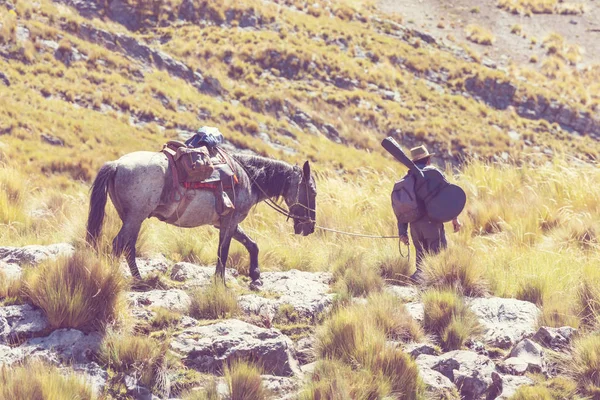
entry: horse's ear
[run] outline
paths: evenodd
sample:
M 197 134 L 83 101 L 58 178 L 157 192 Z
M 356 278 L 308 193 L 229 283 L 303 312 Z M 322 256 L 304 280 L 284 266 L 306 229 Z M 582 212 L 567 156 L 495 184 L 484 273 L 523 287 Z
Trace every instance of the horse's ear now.
M 310 178 L 310 175 L 311 171 L 309 161 L 306 161 L 303 166 L 303 176 L 306 178 Z

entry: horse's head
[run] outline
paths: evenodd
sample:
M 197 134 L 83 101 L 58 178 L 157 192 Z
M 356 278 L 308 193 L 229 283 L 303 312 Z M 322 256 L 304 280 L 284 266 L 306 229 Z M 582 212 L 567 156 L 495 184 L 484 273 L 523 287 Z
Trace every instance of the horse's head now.
M 288 187 L 284 196 L 285 201 L 289 209 L 290 214 L 294 221 L 294 230 L 296 234 L 300 234 L 306 236 L 314 232 L 316 219 L 316 185 L 311 173 L 309 162 L 307 160 L 301 170 L 298 166 L 294 167 L 295 172 L 289 183 Z

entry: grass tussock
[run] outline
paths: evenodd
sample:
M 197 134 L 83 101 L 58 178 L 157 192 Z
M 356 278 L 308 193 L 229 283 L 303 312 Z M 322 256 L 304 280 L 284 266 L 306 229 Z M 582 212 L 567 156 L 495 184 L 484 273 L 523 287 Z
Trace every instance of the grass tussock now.
M 460 296 L 454 292 L 449 290 L 441 290 L 433 289 L 423 294 L 422 299 L 424 306 L 424 316 L 423 325 L 426 331 L 438 336 L 442 348 L 447 351 L 460 349 L 468 339 L 472 338 L 481 333 L 481 327 L 476 316 L 470 310 Z
M 77 376 L 73 374 L 66 374 L 55 367 L 46 365 L 40 362 L 26 362 L 25 364 L 12 366 L 0 366 L 0 399 L 22 400 L 43 399 L 69 399 L 90 400 L 98 398 L 94 394 L 91 385 L 84 380 L 81 376 Z
M 478 44 L 491 46 L 495 42 L 496 38 L 491 32 L 486 29 L 482 27 L 477 25 L 471 24 L 466 27 L 465 32 L 467 39 L 472 42 Z
M 169 357 L 168 351 L 169 341 L 165 340 L 161 343 L 149 337 L 143 336 L 137 336 L 109 330 L 104 338 L 97 356 L 99 363 L 116 374 L 116 379 L 119 380 L 128 374 L 134 374 L 143 385 L 160 393 L 168 393 L 170 389 L 170 382 L 166 379 L 169 367 L 173 364 Z
M 452 289 L 467 296 L 478 297 L 486 295 L 488 286 L 485 277 L 485 272 L 478 263 L 472 250 L 457 244 L 435 255 L 430 255 L 425 257 L 423 263 L 423 269 L 426 279 L 426 285 L 441 289 Z
M 234 316 L 239 312 L 239 308 L 237 294 L 233 291 L 229 289 L 221 282 L 215 282 L 204 288 L 198 289 L 191 293 L 191 304 L 189 310 L 190 316 L 197 319 L 213 319 L 228 318 Z
M 20 303 L 23 299 L 22 283 L 22 279 L 12 279 L 6 276 L 5 272 L 0 269 L 0 305 L 8 305 Z
M 225 379 L 227 383 L 231 400 L 265 400 L 269 398 L 269 394 L 263 385 L 261 377 L 261 369 L 256 365 L 243 361 L 237 360 L 231 362 L 225 369 Z
M 212 379 L 203 389 L 187 391 L 180 396 L 184 400 L 222 400 L 218 390 L 216 380 Z
M 28 275 L 25 284 L 25 293 L 32 303 L 43 310 L 53 328 L 71 328 L 83 330 L 102 329 L 105 325 L 118 319 L 123 309 L 123 296 L 126 285 L 122 274 L 117 264 L 105 258 L 100 258 L 92 252 L 87 250 L 77 250 L 74 255 L 47 262 L 39 266 Z
M 393 314 L 393 299 L 380 297 L 370 297 L 366 305 L 342 308 L 338 310 L 318 329 L 316 350 L 319 357 L 324 360 L 335 360 L 359 370 L 367 371 L 370 376 L 375 377 L 376 383 L 362 378 L 345 390 L 351 393 L 376 393 L 380 396 L 401 394 L 401 398 L 416 399 L 422 391 L 422 386 L 415 363 L 399 348 L 390 347 L 386 341 L 391 338 L 414 340 L 422 337 L 422 332 L 414 323 L 406 312 Z M 308 393 L 327 393 L 347 378 L 346 369 L 337 367 L 338 364 L 324 364 L 322 375 L 318 375 L 306 389 Z M 392 311 L 392 315 L 385 314 Z
M 576 3 L 566 2 L 563 0 L 500 0 L 496 3 L 498 7 L 514 14 L 524 15 L 539 14 L 552 14 L 575 15 L 585 13 L 585 8 L 583 3 Z
M 583 395 L 595 398 L 600 392 L 600 335 L 596 334 L 578 339 L 573 345 L 572 355 L 572 359 L 568 361 L 565 370 L 569 371 L 574 381 L 578 383 L 579 390 Z
M 382 290 L 384 283 L 383 279 L 379 273 L 378 269 L 368 261 L 364 254 L 351 252 L 342 256 L 336 260 L 332 268 L 334 276 L 341 291 L 344 291 L 355 297 L 362 297 L 366 296 L 370 293 L 378 292 Z
M 388 284 L 408 284 L 413 271 L 413 268 L 408 257 L 404 257 L 395 255 L 390 257 L 387 257 L 379 263 L 379 270 L 381 275 Z
M 155 315 L 151 318 L 150 324 L 153 328 L 158 329 L 164 329 L 176 327 L 182 318 L 182 314 L 178 312 L 174 311 L 161 307 L 153 309 Z

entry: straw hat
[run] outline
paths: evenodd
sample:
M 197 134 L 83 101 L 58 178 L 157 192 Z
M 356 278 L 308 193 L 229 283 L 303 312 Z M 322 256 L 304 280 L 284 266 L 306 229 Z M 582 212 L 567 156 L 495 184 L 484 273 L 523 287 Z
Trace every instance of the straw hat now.
M 429 153 L 425 146 L 422 145 L 411 149 L 410 151 L 411 155 L 412 161 L 415 162 L 419 160 L 433 156 L 436 153 Z

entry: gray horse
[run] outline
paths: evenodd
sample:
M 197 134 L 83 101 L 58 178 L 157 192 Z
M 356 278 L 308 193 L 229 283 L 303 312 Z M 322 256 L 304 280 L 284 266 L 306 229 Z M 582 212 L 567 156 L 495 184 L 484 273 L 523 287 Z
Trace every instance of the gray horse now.
M 224 280 L 225 269 L 232 237 L 244 245 L 250 256 L 250 278 L 259 284 L 260 274 L 258 259 L 258 245 L 238 226 L 256 204 L 267 199 L 283 198 L 294 221 L 294 232 L 305 236 L 314 232 L 316 207 L 316 187 L 308 161 L 304 163 L 303 168 L 267 158 L 237 154 L 231 157 L 234 171 L 239 181 L 234 186 L 234 192 L 227 190 L 228 195 L 234 202 L 235 210 L 224 217 L 217 214 L 215 193 L 211 190 L 195 189 L 186 190 L 177 184 L 177 191 L 173 184 L 172 166 L 163 152 L 135 152 L 126 155 L 115 161 L 108 162 L 101 167 L 91 189 L 91 198 L 87 226 L 87 242 L 95 246 L 101 233 L 108 193 L 122 221 L 122 227 L 113 241 L 113 254 L 120 257 L 124 252 L 133 277 L 141 278 L 135 259 L 136 253 L 135 246 L 142 223 L 147 218 L 153 217 L 180 227 L 195 227 L 205 225 L 212 225 L 220 229 L 216 271 L 217 276 Z

